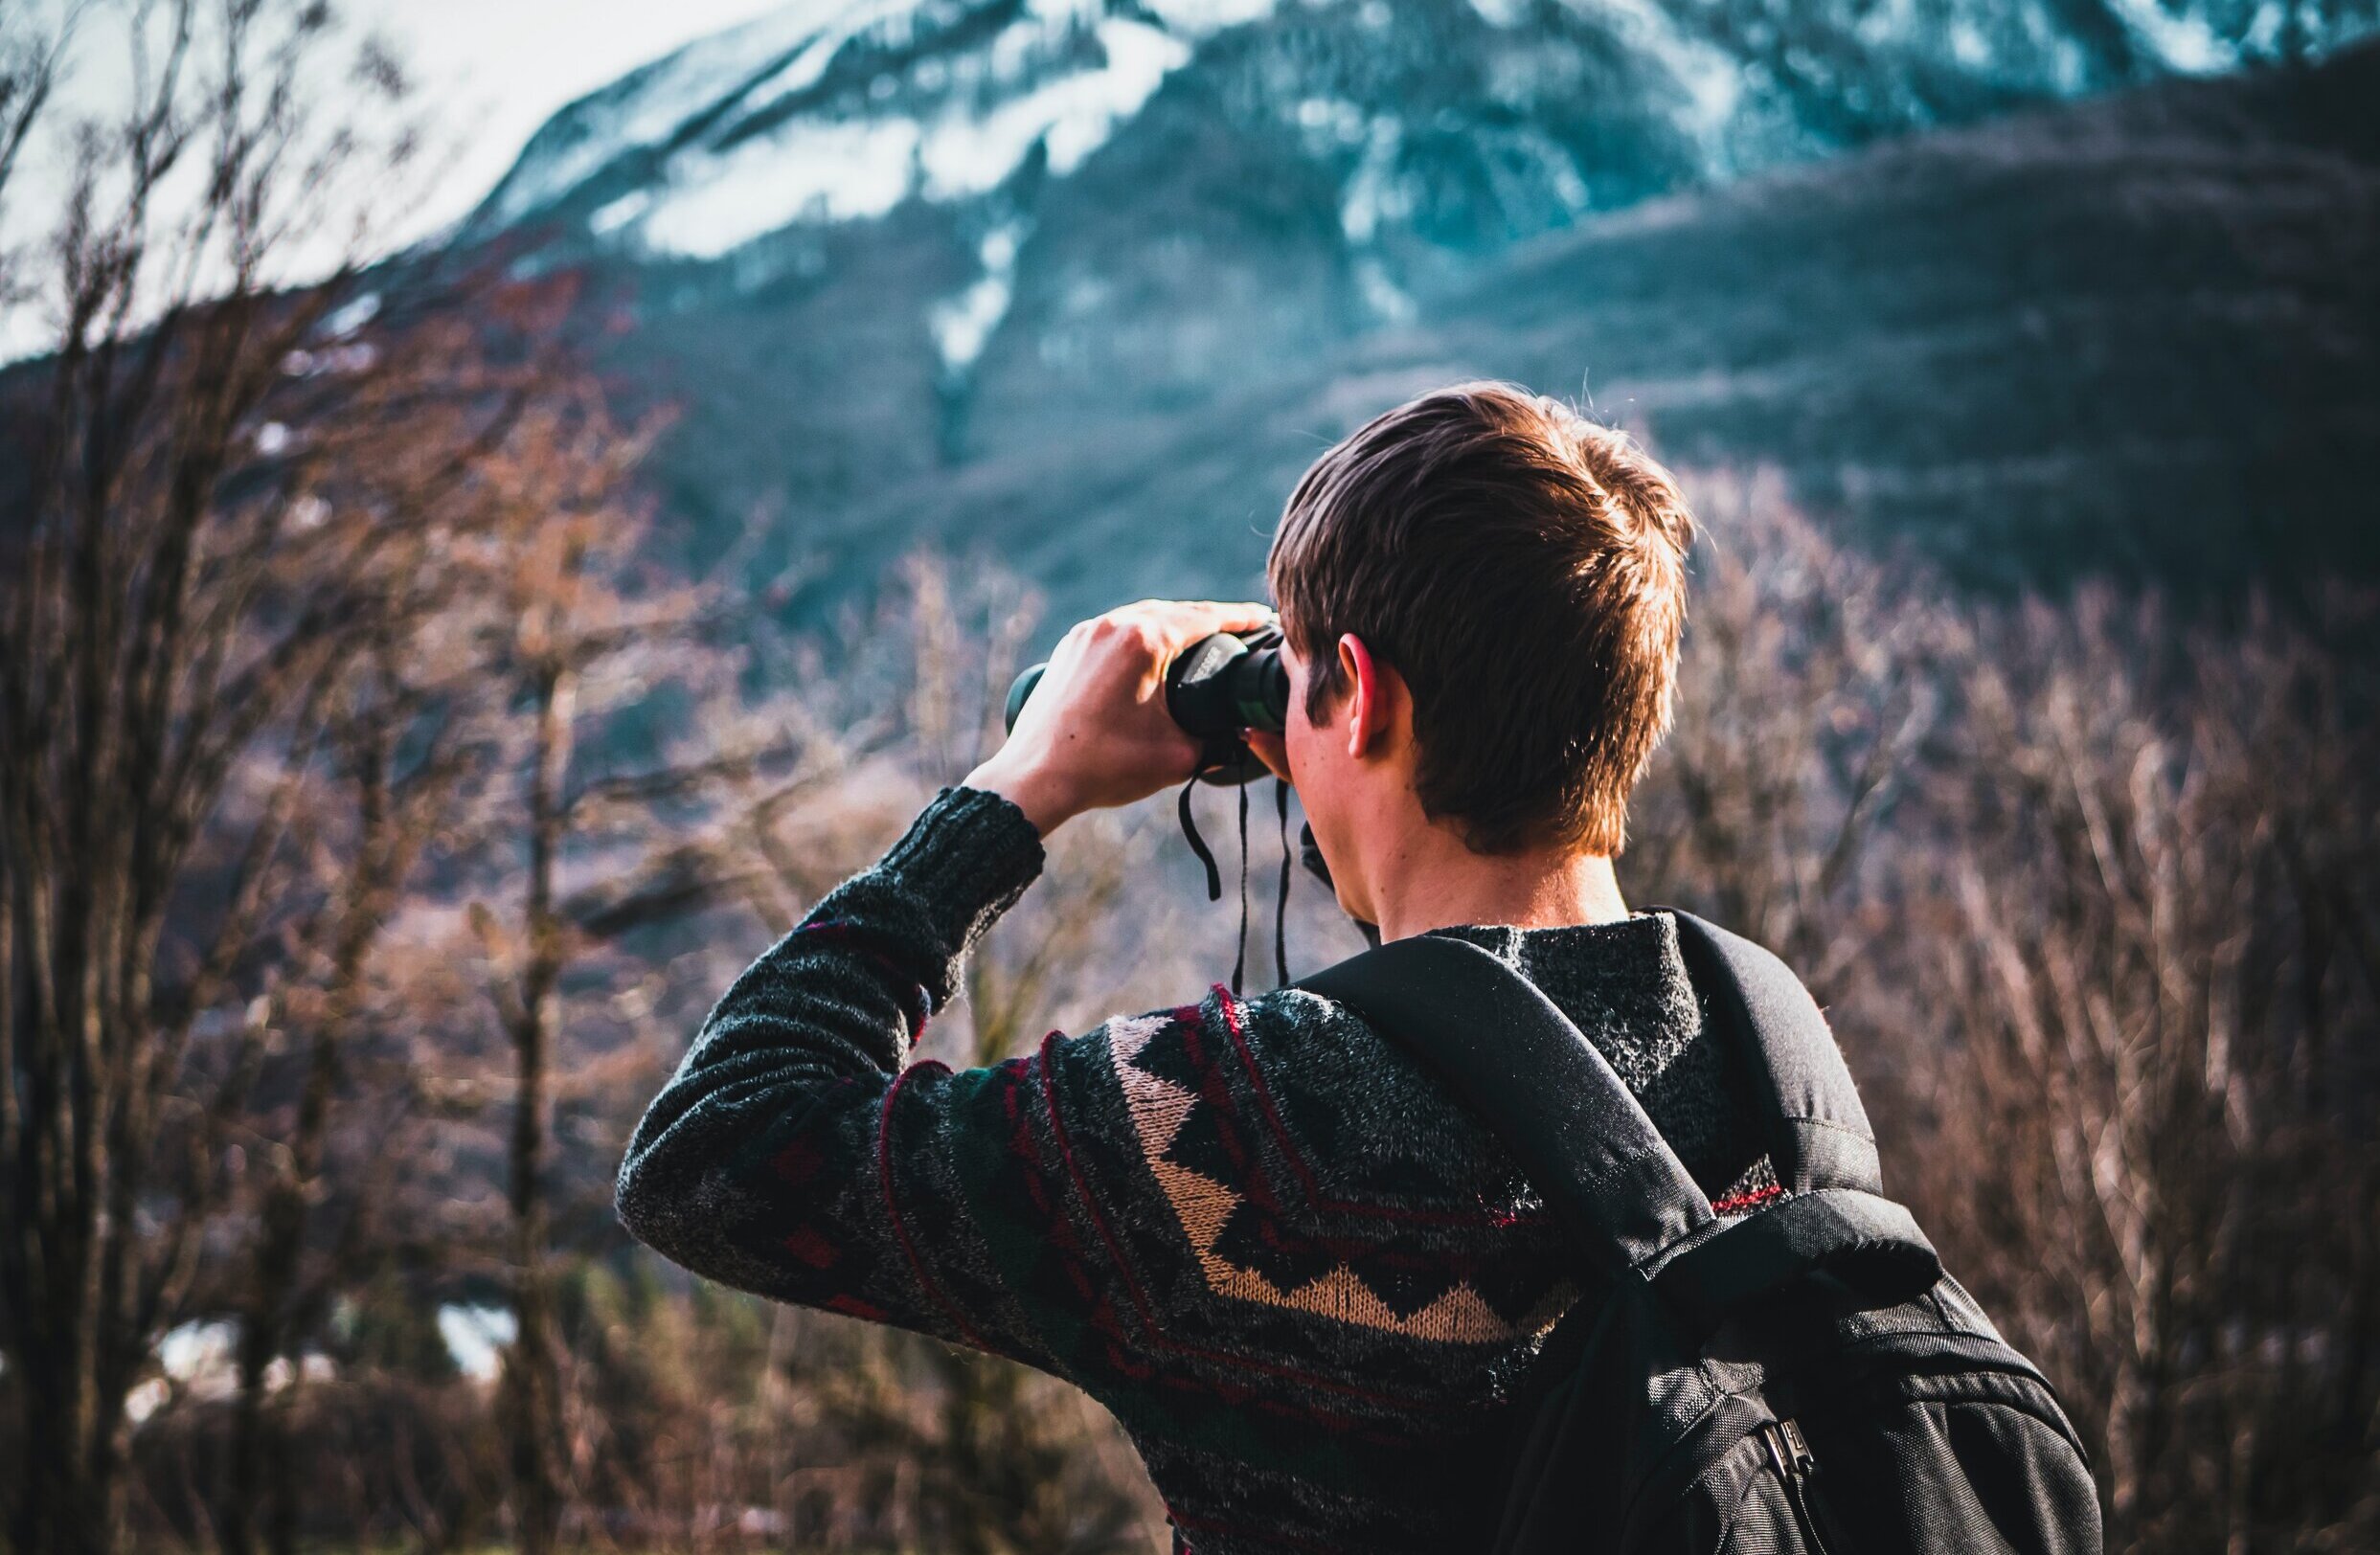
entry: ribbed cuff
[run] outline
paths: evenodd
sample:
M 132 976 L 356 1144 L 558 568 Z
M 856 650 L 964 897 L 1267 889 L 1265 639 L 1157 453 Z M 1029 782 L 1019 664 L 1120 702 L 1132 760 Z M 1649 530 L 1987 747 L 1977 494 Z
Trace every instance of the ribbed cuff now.
M 1020 808 L 1001 795 L 961 787 L 943 789 L 876 865 L 876 872 L 894 882 L 921 905 L 951 955 L 963 955 L 988 927 L 1019 899 L 1044 868 L 1045 854 L 1037 830 Z

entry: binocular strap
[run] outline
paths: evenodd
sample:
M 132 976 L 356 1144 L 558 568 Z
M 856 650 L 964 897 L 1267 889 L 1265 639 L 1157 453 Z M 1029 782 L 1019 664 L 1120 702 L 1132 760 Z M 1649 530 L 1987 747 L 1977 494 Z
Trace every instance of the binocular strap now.
M 1285 986 L 1289 980 L 1286 963 L 1285 916 L 1293 856 L 1287 831 L 1289 784 L 1275 777 L 1276 808 L 1281 858 L 1277 895 L 1274 945 L 1278 985 Z M 1205 869 L 1210 902 L 1220 900 L 1222 893 L 1221 874 L 1216 859 L 1196 826 L 1192 798 L 1206 775 L 1220 768 L 1221 762 L 1204 762 L 1179 791 L 1177 817 L 1187 842 Z M 1248 888 L 1250 851 L 1248 837 L 1249 801 L 1245 783 L 1237 786 L 1237 828 L 1240 852 L 1238 934 L 1230 987 L 1235 997 L 1243 993 L 1249 912 Z

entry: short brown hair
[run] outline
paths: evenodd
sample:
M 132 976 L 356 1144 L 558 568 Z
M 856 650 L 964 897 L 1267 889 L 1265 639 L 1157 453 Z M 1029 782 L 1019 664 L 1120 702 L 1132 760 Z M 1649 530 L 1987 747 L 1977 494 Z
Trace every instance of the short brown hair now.
M 1621 433 L 1594 424 L 1565 405 L 1504 382 L 1469 382 L 1434 392 L 1381 415 L 1320 457 L 1290 496 L 1270 549 L 1267 574 L 1290 639 L 1310 666 L 1308 712 L 1319 719 L 1342 688 L 1335 643 L 1350 631 L 1403 676 L 1413 695 L 1419 798 L 1428 816 L 1455 818 L 1473 850 L 1496 854 L 1552 843 L 1613 856 L 1624 845 L 1627 797 L 1670 721 L 1693 524 L 1674 479 Z

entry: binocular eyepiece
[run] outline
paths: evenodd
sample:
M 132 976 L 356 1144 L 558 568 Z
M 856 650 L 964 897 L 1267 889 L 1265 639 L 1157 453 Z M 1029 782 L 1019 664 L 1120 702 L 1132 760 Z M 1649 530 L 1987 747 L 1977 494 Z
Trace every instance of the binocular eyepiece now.
M 1290 683 L 1280 654 L 1280 630 L 1268 627 L 1246 633 L 1216 633 L 1190 644 L 1168 666 L 1166 681 L 1166 707 L 1176 725 L 1203 742 L 1202 773 L 1209 783 L 1240 785 L 1267 771 L 1240 740 L 1243 729 L 1281 732 L 1285 729 Z M 1005 723 L 1011 731 L 1048 666 L 1045 662 L 1026 669 L 1012 684 L 1006 702 Z

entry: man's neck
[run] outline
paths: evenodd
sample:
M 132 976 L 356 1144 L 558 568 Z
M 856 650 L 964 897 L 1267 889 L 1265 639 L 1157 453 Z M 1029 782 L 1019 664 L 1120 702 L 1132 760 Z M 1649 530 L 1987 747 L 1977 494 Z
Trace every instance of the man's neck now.
M 1383 940 L 1394 940 L 1455 925 L 1494 924 L 1530 928 L 1610 922 L 1629 915 L 1609 858 L 1548 848 L 1508 855 L 1484 855 L 1472 851 L 1448 828 L 1434 825 L 1409 831 L 1395 841 L 1392 853 L 1377 862 L 1371 896 Z

